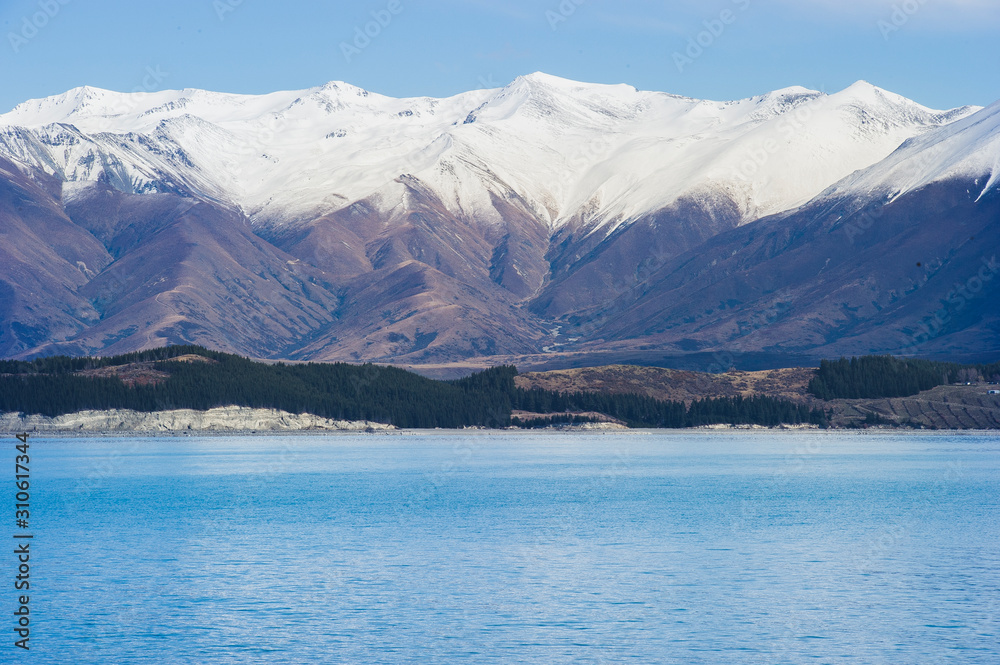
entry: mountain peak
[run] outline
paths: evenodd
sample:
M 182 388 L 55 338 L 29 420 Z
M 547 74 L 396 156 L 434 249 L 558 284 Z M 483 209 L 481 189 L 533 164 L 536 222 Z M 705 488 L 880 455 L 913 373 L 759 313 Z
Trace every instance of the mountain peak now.
M 570 93 L 591 92 L 619 94 L 624 93 L 635 93 L 639 91 L 633 86 L 622 83 L 612 84 L 583 82 L 556 76 L 539 71 L 525 75 L 519 76 L 507 87 L 526 84 L 533 87 L 538 87 L 563 93 Z
M 868 91 L 876 90 L 883 91 L 882 89 L 875 85 L 863 79 L 859 79 L 846 88 L 845 90 Z
M 336 94 L 345 93 L 360 97 L 366 97 L 370 95 L 370 91 L 343 81 L 331 81 L 314 90 L 329 94 Z
M 857 173 L 839 184 L 839 191 L 848 190 L 874 192 L 890 192 L 895 196 L 919 189 L 933 182 L 964 176 L 981 188 L 979 197 L 995 187 L 1000 176 L 1000 101 L 991 106 L 965 116 L 942 126 L 933 128 L 907 141 L 884 161 Z
M 44 100 L 31 101 L 0 117 L 0 153 L 81 182 L 115 178 L 145 192 L 180 182 L 194 194 L 229 201 L 262 224 L 278 224 L 391 189 L 399 173 L 414 173 L 457 213 L 496 218 L 495 196 L 516 196 L 554 227 L 583 220 L 597 226 L 626 224 L 712 182 L 737 180 L 748 218 L 760 211 L 777 212 L 802 204 L 842 178 L 885 158 L 905 141 L 958 116 L 929 111 L 862 81 L 832 96 L 795 85 L 756 97 L 727 103 L 681 99 L 668 94 L 637 91 L 633 86 L 579 82 L 538 71 L 519 77 L 502 88 L 466 92 L 444 99 L 386 97 L 338 80 L 305 90 L 246 95 L 185 89 L 127 95 L 84 86 Z M 746 166 L 756 142 L 771 138 L 782 156 Z M 74 124 L 81 136 L 68 137 L 58 123 Z M 788 115 L 814 98 L 820 102 L 795 117 Z M 36 135 L 30 147 L 20 137 L 25 128 Z M 786 139 L 791 126 L 798 127 L 791 145 Z
M 548 74 L 540 71 L 537 71 L 529 74 L 517 77 L 517 79 L 524 80 L 529 82 L 555 86 L 580 86 L 579 82 Z
M 777 102 L 786 103 L 804 99 L 819 97 L 823 95 L 823 93 L 800 86 L 791 86 L 779 89 L 754 98 L 763 102 Z
M 833 95 L 844 99 L 848 99 L 867 104 L 882 104 L 886 103 L 916 107 L 927 110 L 927 108 L 910 99 L 879 87 L 865 80 L 858 80 L 843 90 Z
M 820 92 L 803 86 L 794 85 L 778 89 L 769 94 L 777 96 L 782 95 L 816 95 L 821 94 Z

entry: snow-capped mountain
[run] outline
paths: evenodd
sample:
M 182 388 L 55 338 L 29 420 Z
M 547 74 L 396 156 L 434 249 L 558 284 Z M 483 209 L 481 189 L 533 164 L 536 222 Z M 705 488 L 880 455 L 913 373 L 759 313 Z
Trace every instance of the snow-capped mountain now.
M 962 178 L 973 181 L 978 199 L 984 196 L 1000 182 L 1000 101 L 983 110 L 955 121 L 937 131 L 926 133 L 908 140 L 888 158 L 875 166 L 858 172 L 838 183 L 830 192 L 830 196 L 840 196 L 846 193 L 877 192 L 893 199 L 943 180 Z
M 988 357 L 1000 353 L 1000 119 L 999 103 L 908 141 L 882 161 L 845 178 L 803 206 L 715 236 L 691 251 L 664 262 L 650 275 L 606 305 L 594 307 L 576 317 L 576 328 L 565 333 L 602 340 L 601 348 L 645 346 L 676 349 L 679 339 L 696 348 L 804 353 L 827 357 L 871 352 L 946 357 Z
M 1000 349 L 1000 324 L 994 313 L 1000 280 L 977 273 L 1000 248 L 1000 105 L 936 111 L 861 81 L 832 95 L 795 87 L 735 102 L 701 101 L 619 85 L 594 85 L 533 73 L 500 89 L 471 91 L 445 99 L 393 99 L 339 82 L 304 91 L 252 96 L 190 90 L 124 94 L 88 88 L 22 104 L 0 118 L 0 356 L 118 352 L 176 342 L 195 342 L 261 357 L 438 363 L 487 356 L 502 363 L 537 354 L 537 362 L 587 363 L 589 359 L 641 361 L 719 349 L 785 355 L 890 352 L 966 355 Z M 981 279 L 976 293 L 914 345 L 929 315 L 942 311 L 968 273 Z
M 26 102 L 0 118 L 0 152 L 71 182 L 104 181 L 125 192 L 182 192 L 234 205 L 258 225 L 286 224 L 333 212 L 360 200 L 372 199 L 385 214 L 400 204 L 406 189 L 396 181 L 406 173 L 421 180 L 455 214 L 494 223 L 500 215 L 493 198 L 519 198 L 530 212 L 553 230 L 572 223 L 611 229 L 659 210 L 683 197 L 715 191 L 738 203 L 744 222 L 801 205 L 843 177 L 883 159 L 905 141 L 975 111 L 969 108 L 938 112 L 861 82 L 831 96 L 796 87 L 737 102 L 701 101 L 621 86 L 584 84 L 535 73 L 496 90 L 480 90 L 445 99 L 393 99 L 338 82 L 309 90 L 252 96 L 190 90 L 124 94 L 82 87 L 56 97 Z

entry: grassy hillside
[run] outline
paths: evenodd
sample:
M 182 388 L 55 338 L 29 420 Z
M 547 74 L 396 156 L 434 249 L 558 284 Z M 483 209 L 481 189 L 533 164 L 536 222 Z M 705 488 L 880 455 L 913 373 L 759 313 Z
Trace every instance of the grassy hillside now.
M 777 397 L 826 412 L 831 427 L 896 426 L 941 429 L 1000 429 L 1000 396 L 988 392 L 1000 386 L 986 385 L 986 381 L 1000 381 L 1000 364 L 967 365 L 893 359 L 865 358 L 847 361 L 824 362 L 822 368 L 796 368 L 749 372 L 737 371 L 714 374 L 660 368 L 619 365 L 518 374 L 514 379 L 518 386 L 525 389 L 624 394 L 639 393 L 660 400 L 679 400 L 689 404 L 702 399 L 741 396 L 745 398 L 762 395 Z M 831 398 L 822 399 L 809 390 L 811 386 Z M 831 393 L 817 387 L 821 376 Z
M 599 392 L 615 394 L 641 394 L 658 400 L 691 402 L 708 397 L 712 398 L 763 395 L 799 402 L 808 396 L 808 384 L 817 371 L 812 368 L 796 368 L 759 371 L 736 371 L 716 374 L 683 370 L 624 365 L 607 366 L 523 373 L 514 378 L 518 387 L 529 389 L 533 388 L 561 392 Z

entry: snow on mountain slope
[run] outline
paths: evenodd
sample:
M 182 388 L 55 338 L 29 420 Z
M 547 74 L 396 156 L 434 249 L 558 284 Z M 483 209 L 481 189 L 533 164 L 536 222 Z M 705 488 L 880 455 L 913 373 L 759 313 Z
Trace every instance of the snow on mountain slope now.
M 384 97 L 341 82 L 312 89 L 255 96 L 189 90 L 126 94 L 81 87 L 58 96 L 26 102 L 0 118 L 0 153 L 73 182 L 105 180 L 124 192 L 179 191 L 237 206 L 259 225 L 291 223 L 334 211 L 363 199 L 373 200 L 385 215 L 405 204 L 406 189 L 397 179 L 407 173 L 427 184 L 452 213 L 487 224 L 500 221 L 495 199 L 517 199 L 551 229 L 570 224 L 607 231 L 660 209 L 685 196 L 723 195 L 739 203 L 746 221 L 801 205 L 836 182 L 887 157 L 904 142 L 975 112 L 969 107 L 941 113 L 861 82 L 831 96 L 797 87 L 735 102 L 701 101 L 619 85 L 585 84 L 536 73 L 496 90 L 476 90 L 445 99 Z
M 978 199 L 1000 184 L 1000 101 L 962 119 L 909 140 L 881 163 L 851 176 L 830 189 L 825 195 L 836 197 L 850 194 L 862 197 L 882 196 L 891 200 L 935 182 L 957 178 L 966 178 L 982 189 L 975 192 Z

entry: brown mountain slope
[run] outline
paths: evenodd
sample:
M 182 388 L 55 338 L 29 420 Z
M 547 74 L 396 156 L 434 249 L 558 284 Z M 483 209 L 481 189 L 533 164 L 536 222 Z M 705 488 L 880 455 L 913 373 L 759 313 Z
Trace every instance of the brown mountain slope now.
M 584 220 L 572 231 L 550 232 L 511 191 L 496 200 L 504 219 L 484 220 L 451 212 L 414 177 L 401 176 L 393 185 L 407 192 L 399 206 L 384 211 L 377 196 L 314 220 L 295 222 L 263 238 L 241 213 L 213 201 L 172 194 L 125 194 L 106 185 L 74 186 L 64 202 L 60 181 L 4 162 L 0 174 L 0 355 L 115 353 L 171 343 L 195 343 L 261 358 L 394 362 L 443 373 L 449 365 L 511 364 L 541 369 L 616 364 L 659 365 L 711 370 L 717 355 L 734 356 L 742 369 L 809 364 L 823 357 L 885 353 L 981 362 L 1000 353 L 1000 189 L 977 198 L 969 181 L 942 182 L 891 200 L 823 199 L 798 210 L 737 227 L 727 205 L 684 206 L 623 227 L 607 236 L 587 234 Z
M 1000 353 L 1000 265 L 1000 190 L 980 198 L 967 180 L 938 183 L 885 204 L 881 200 L 856 210 L 856 200 L 823 201 L 789 214 L 763 220 L 711 238 L 701 246 L 670 261 L 610 307 L 592 311 L 566 328 L 563 334 L 601 339 L 582 346 L 607 349 L 610 343 L 632 348 L 645 344 L 656 348 L 695 351 L 725 349 L 774 351 L 829 356 L 876 353 L 951 356 Z M 847 229 L 867 229 L 850 234 Z
M 12 357 L 54 339 L 65 339 L 81 333 L 99 321 L 100 315 L 91 302 L 77 291 L 111 262 L 112 258 L 100 242 L 84 229 L 75 225 L 64 212 L 61 199 L 61 183 L 42 174 L 29 177 L 8 161 L 0 158 L 0 357 Z
M 289 356 L 301 359 L 419 363 L 461 360 L 468 357 L 534 353 L 545 332 L 541 324 L 520 304 L 541 285 L 547 239 L 547 231 L 512 200 L 496 201 L 508 217 L 502 223 L 490 225 L 449 213 L 446 207 L 415 178 L 402 175 L 397 183 L 405 189 L 404 205 L 384 216 L 378 212 L 378 199 L 362 201 L 291 232 L 275 236 L 271 241 L 314 267 L 341 277 L 342 306 L 336 311 L 336 323 L 314 332 Z
M 274 356 L 318 327 L 330 323 L 338 303 L 327 277 L 320 271 L 305 265 L 253 234 L 243 218 L 210 203 L 171 195 L 146 196 L 130 195 L 108 188 L 95 190 L 66 206 L 81 227 L 89 227 L 118 258 L 78 286 L 77 293 L 98 312 L 91 326 L 72 335 L 54 336 L 24 353 L 112 354 L 178 343 L 193 342 L 214 348 L 262 357 Z
M 415 260 L 409 261 L 359 277 L 345 286 L 343 305 L 337 310 L 338 322 L 315 336 L 309 344 L 295 351 L 295 358 L 334 361 L 426 362 L 435 358 L 451 359 L 500 353 L 527 353 L 534 349 L 529 341 L 541 336 L 540 328 L 525 318 L 505 292 L 478 289 Z

